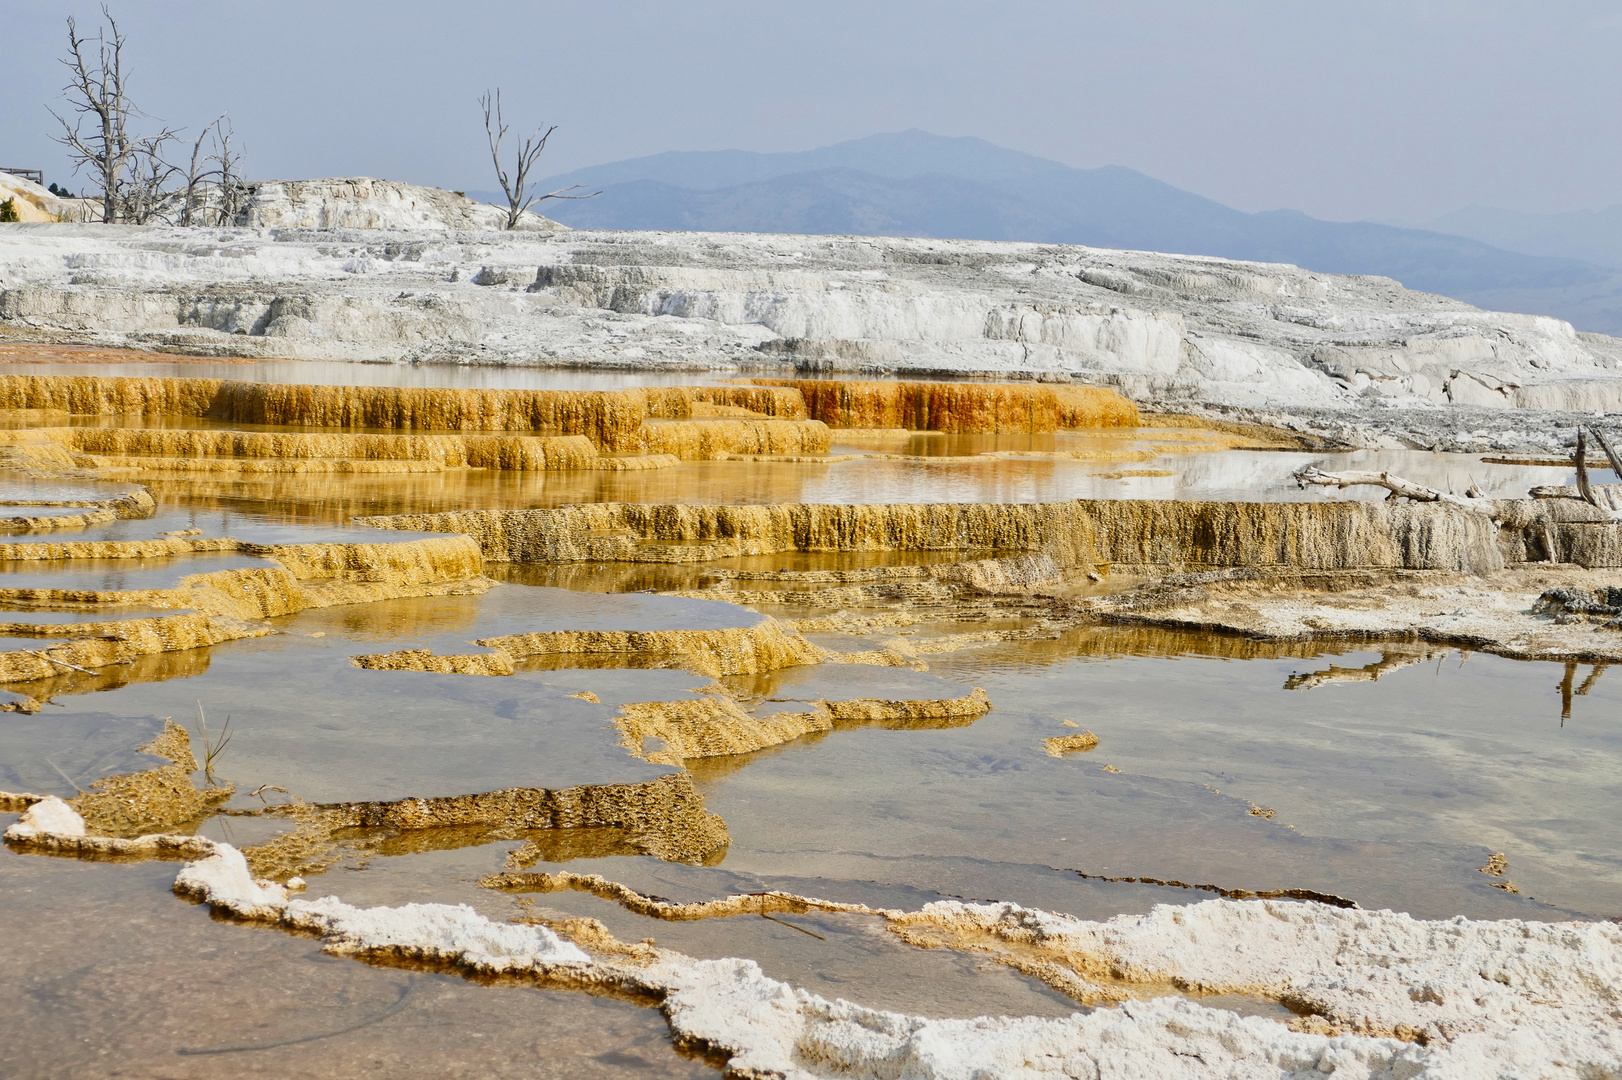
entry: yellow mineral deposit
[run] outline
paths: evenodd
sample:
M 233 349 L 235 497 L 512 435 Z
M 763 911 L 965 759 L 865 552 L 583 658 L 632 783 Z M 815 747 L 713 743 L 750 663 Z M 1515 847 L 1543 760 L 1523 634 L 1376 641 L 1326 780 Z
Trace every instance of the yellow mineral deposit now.
M 1090 730 L 1069 735 L 1050 737 L 1043 740 L 1043 749 L 1049 757 L 1061 758 L 1073 753 L 1089 751 L 1096 748 L 1100 740 Z
M 755 717 L 727 697 L 707 696 L 688 701 L 635 703 L 624 705 L 616 721 L 622 732 L 622 742 L 631 754 L 649 761 L 680 766 L 690 760 L 747 753 L 785 743 L 812 733 L 831 731 L 834 723 L 827 709 Z
M 194 611 L 161 617 L 47 626 L 34 623 L 13 623 L 7 628 L 6 637 L 39 636 L 42 648 L 0 651 L 0 683 L 24 683 L 51 678 L 69 670 L 95 674 L 103 667 L 128 663 L 141 655 L 195 649 L 239 639 L 264 636 L 272 632 L 268 626 L 247 625 Z
M 0 588 L 0 602 L 21 608 L 44 606 L 85 610 L 83 622 L 45 624 L 21 620 L 0 625 L 0 633 L 12 638 L 39 638 L 41 647 L 0 651 L 0 683 L 35 683 L 74 671 L 96 677 L 103 668 L 127 664 L 143 656 L 190 650 L 274 632 L 263 620 L 310 609 L 409 597 L 483 592 L 495 583 L 483 576 L 483 560 L 474 542 L 462 536 L 434 536 L 391 542 L 257 545 L 225 538 L 205 540 L 174 537 L 147 541 L 72 541 L 8 545 L 6 555 L 16 562 L 63 558 L 140 559 L 146 556 L 231 551 L 268 557 L 267 566 L 216 571 L 184 576 L 172 588 L 117 590 Z M 118 619 L 120 608 L 169 609 L 175 614 Z
M 783 387 L 800 391 L 807 416 L 836 428 L 894 428 L 955 433 L 1046 432 L 1077 428 L 1138 426 L 1138 409 L 1120 394 L 1104 388 L 1021 384 L 874 382 L 803 380 L 754 380 L 758 385 Z
M 705 630 L 627 631 L 557 631 L 510 635 L 477 640 L 477 645 L 501 651 L 515 658 L 614 654 L 654 658 L 711 677 L 762 673 L 799 665 L 820 663 L 831 655 L 772 618 L 763 618 L 753 625 Z
M 832 427 L 883 427 L 963 433 L 1034 432 L 1136 425 L 1136 408 L 1113 391 L 1094 388 L 980 384 L 854 383 L 809 380 L 776 385 L 645 388 L 616 391 L 465 390 L 273 384 L 207 379 L 76 376 L 0 375 L 0 408 L 17 426 L 0 433 L 0 452 L 17 466 L 96 469 L 109 476 L 173 473 L 407 473 L 465 469 L 534 470 L 659 468 L 678 460 L 827 460 Z M 150 426 L 175 420 L 335 430 L 276 432 Z M 127 426 L 49 426 L 47 421 L 89 416 L 117 419 Z M 1119 460 L 1120 453 L 1054 452 L 1059 456 Z M 1127 452 L 1132 460 L 1147 460 L 1155 450 Z
M 737 506 L 596 503 L 539 510 L 489 510 L 363 518 L 359 522 L 383 528 L 463 533 L 474 538 L 490 561 L 698 561 L 789 552 L 919 551 L 973 554 L 1030 552 L 1044 555 L 1058 571 L 1109 567 L 1166 571 L 1223 567 L 1330 570 L 1364 568 L 1484 573 L 1504 567 L 1498 528 L 1487 515 L 1437 503 L 1349 502 L 1240 503 L 1157 500 L 1113 500 L 1034 504 L 838 505 L 796 504 Z
M 703 862 L 723 851 L 731 841 L 721 817 L 707 812 L 689 774 L 679 770 L 643 783 L 585 785 L 563 789 L 519 788 L 441 798 L 412 798 L 391 802 L 356 802 L 333 805 L 296 804 L 267 812 L 294 820 L 296 829 L 264 844 L 243 849 L 256 874 L 280 879 L 294 874 L 305 875 L 327 868 L 353 848 L 351 830 L 455 829 L 486 825 L 520 833 L 526 830 L 609 828 L 626 830 L 645 853 L 670 861 Z
M 198 820 L 233 793 L 230 788 L 197 789 L 191 776 L 199 767 L 192 750 L 189 736 L 184 728 L 168 720 L 162 733 L 151 742 L 139 748 L 142 752 L 169 759 L 171 764 L 136 773 L 108 777 L 96 781 L 68 803 L 83 817 L 88 830 L 109 837 L 134 837 L 157 829 Z
M 464 674 L 494 676 L 512 675 L 515 669 L 512 658 L 508 654 L 498 651 L 482 654 L 436 655 L 425 649 L 412 650 L 399 650 L 390 653 L 354 656 L 352 664 L 361 669 L 385 671 L 416 671 L 449 674 Z

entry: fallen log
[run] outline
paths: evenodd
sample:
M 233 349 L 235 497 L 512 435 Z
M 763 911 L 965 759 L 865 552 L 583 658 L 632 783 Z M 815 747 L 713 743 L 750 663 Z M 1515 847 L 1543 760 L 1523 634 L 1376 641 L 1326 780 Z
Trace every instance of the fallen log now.
M 1438 502 L 1486 514 L 1492 512 L 1491 500 L 1475 500 L 1461 497 L 1424 486 L 1386 472 L 1353 472 L 1331 473 L 1309 465 L 1296 471 L 1293 476 L 1303 488 L 1308 485 L 1337 487 L 1342 489 L 1354 486 L 1374 486 L 1384 488 L 1390 492 L 1389 499 L 1404 498 L 1419 502 Z

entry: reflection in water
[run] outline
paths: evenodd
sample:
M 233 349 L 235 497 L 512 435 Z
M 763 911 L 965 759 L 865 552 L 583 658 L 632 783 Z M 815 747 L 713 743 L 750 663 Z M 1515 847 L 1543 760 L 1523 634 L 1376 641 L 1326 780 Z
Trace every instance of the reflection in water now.
M 1579 688 L 1573 691 L 1573 685 L 1579 664 L 1573 662 L 1566 662 L 1564 675 L 1559 685 L 1562 698 L 1561 725 L 1571 718 L 1573 696 L 1586 696 L 1609 665 L 1604 663 L 1596 663 Z
M 1376 681 L 1389 672 L 1412 665 L 1427 662 L 1434 657 L 1443 657 L 1451 650 L 1441 649 L 1416 649 L 1387 648 L 1383 650 L 1379 660 L 1361 667 L 1349 668 L 1332 665 L 1326 670 L 1307 673 L 1294 673 L 1284 682 L 1285 689 L 1310 689 L 1332 683 Z

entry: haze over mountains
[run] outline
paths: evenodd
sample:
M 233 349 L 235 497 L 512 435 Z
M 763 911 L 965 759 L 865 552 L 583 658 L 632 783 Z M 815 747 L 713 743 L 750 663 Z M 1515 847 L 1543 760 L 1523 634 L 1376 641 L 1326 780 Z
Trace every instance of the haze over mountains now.
M 542 180 L 541 191 L 579 184 L 604 193 L 588 201 L 549 201 L 536 209 L 576 228 L 681 230 L 921 236 L 1064 243 L 1290 263 L 1321 272 L 1389 275 L 1411 288 L 1451 295 L 1483 307 L 1556 315 L 1585 330 L 1622 334 L 1622 244 L 1560 245 L 1531 216 L 1469 209 L 1422 230 L 1367 222 L 1327 222 L 1288 209 L 1248 214 L 1118 165 L 1082 170 L 970 137 L 941 137 L 917 130 L 860 139 L 799 153 L 674 152 L 594 166 Z M 1568 230 L 1575 237 L 1596 236 L 1578 225 Z M 1615 232 L 1622 242 L 1621 210 Z

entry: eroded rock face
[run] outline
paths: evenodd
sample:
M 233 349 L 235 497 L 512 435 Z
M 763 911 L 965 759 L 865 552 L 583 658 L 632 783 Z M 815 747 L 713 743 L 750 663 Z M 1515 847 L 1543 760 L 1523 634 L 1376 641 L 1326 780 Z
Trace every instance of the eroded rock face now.
M 1290 266 L 1053 245 L 908 239 L 565 231 L 491 232 L 488 209 L 446 192 L 360 179 L 258 184 L 250 228 L 217 230 L 49 225 L 17 226 L 0 237 L 0 319 L 13 329 L 98 341 L 250 356 L 646 368 L 988 375 L 1112 386 L 1140 401 L 1192 401 L 1250 408 L 1454 407 L 1476 411 L 1622 409 L 1622 345 L 1547 317 L 1481 311 L 1460 302 L 1404 289 L 1390 279 L 1319 274 Z

